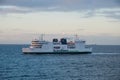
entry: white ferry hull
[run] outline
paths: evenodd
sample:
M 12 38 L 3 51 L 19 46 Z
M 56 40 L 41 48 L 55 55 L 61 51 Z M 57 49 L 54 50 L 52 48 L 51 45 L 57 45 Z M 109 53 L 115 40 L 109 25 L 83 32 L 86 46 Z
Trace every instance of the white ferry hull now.
M 68 50 L 54 51 L 50 51 L 38 49 L 27 48 L 23 48 L 22 51 L 24 54 L 88 54 L 92 53 L 92 49 L 91 48 L 79 51 L 73 50 L 68 51 Z

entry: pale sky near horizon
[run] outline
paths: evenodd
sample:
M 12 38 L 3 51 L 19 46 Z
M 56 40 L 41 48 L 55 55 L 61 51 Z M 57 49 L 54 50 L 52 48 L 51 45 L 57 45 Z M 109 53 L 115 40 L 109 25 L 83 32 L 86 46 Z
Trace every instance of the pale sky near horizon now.
M 63 35 L 72 35 L 77 34 L 81 37 L 79 38 L 86 40 L 88 44 L 92 44 L 111 45 L 120 45 L 120 0 L 1 0 L 0 3 L 0 44 L 22 44 L 28 43 L 34 38 L 40 34 L 49 34 L 49 36 L 47 35 L 46 37 L 52 36 L 52 34 Z M 50 38 L 45 38 L 48 39 Z

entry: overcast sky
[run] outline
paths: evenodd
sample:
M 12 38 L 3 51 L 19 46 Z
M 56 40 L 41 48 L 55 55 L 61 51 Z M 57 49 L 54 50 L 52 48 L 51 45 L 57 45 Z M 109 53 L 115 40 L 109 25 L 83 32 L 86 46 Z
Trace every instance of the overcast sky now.
M 99 44 L 120 45 L 120 0 L 0 0 L 0 44 L 9 43 L 9 44 L 28 43 L 34 38 L 38 36 L 43 33 L 46 34 L 46 39 L 50 39 L 50 37 L 54 34 L 56 34 L 60 36 L 59 34 L 63 35 L 64 37 L 67 33 L 67 35 L 72 35 L 77 34 L 81 37 L 79 38 L 86 40 L 88 44 Z

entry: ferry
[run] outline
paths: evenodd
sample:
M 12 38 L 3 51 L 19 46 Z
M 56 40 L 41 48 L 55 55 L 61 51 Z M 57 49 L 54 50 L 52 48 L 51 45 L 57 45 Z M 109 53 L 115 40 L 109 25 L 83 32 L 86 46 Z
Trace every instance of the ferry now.
M 68 38 L 60 38 L 62 39 L 53 38 L 52 41 L 48 41 L 41 39 L 42 40 L 36 39 L 31 41 L 31 45 L 27 48 L 22 48 L 22 52 L 26 54 L 29 53 L 35 54 L 33 53 L 42 54 L 85 54 L 92 53 L 92 49 L 91 47 L 87 47 L 85 43 L 87 41 L 81 40 L 78 38 L 73 39 L 75 40 L 71 40 Z

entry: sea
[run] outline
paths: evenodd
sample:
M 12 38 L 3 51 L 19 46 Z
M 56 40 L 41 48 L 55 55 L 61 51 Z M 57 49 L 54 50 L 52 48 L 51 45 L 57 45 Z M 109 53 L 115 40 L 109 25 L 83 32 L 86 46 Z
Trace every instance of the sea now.
M 22 52 L 22 48 L 24 47 L 28 47 L 28 45 L 7 44 L 6 44 L 1 44 L 0 47 L 0 80 L 120 80 L 120 45 L 87 45 L 90 46 L 93 48 L 93 53 L 91 54 L 23 54 Z

